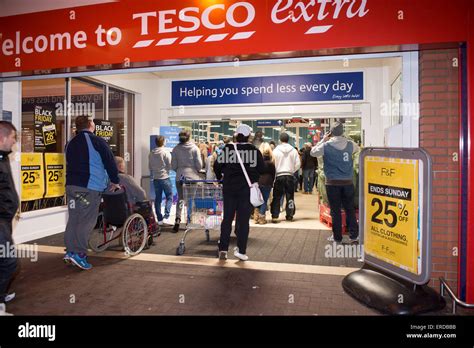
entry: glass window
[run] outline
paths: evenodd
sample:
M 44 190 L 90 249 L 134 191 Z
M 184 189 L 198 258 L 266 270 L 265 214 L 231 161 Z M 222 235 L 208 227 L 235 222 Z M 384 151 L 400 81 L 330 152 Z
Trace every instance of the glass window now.
M 71 118 L 71 138 L 75 133 L 75 118 L 78 116 L 90 116 L 97 120 L 101 120 L 105 119 L 104 102 L 104 96 L 105 86 L 91 82 L 86 80 L 73 78 L 71 81 L 71 102 L 69 106 L 69 114 Z
M 24 212 L 64 205 L 64 181 L 65 177 L 64 156 L 63 150 L 66 142 L 65 121 L 64 113 L 66 84 L 64 79 L 43 80 L 23 81 L 22 89 L 21 160 L 21 211 Z
M 125 159 L 127 172 L 128 174 L 133 175 L 133 154 L 134 132 L 134 95 L 111 87 L 108 94 L 108 120 L 113 130 L 112 135 L 108 141 L 109 144 L 115 156 L 119 156 Z
M 103 137 L 109 144 L 114 154 L 125 158 L 127 165 L 127 173 L 133 174 L 134 95 L 111 87 L 107 100 L 105 96 L 106 85 L 80 78 L 71 78 L 71 93 L 69 103 L 66 91 L 67 79 L 53 79 L 26 81 L 22 83 L 22 115 L 21 150 L 22 154 L 21 175 L 21 211 L 23 212 L 65 205 L 64 195 L 65 187 L 65 179 L 64 150 L 67 140 L 75 136 L 75 117 L 83 115 L 94 117 L 96 125 L 96 134 Z M 108 115 L 106 106 L 105 99 L 108 102 Z M 67 133 L 68 123 L 71 127 Z M 100 129 L 104 131 L 99 134 Z

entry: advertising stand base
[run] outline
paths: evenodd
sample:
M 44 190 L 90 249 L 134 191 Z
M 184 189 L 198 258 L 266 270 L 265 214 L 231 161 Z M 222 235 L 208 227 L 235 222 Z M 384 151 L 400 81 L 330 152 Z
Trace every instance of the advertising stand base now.
M 436 311 L 443 309 L 446 304 L 445 300 L 433 289 L 425 285 L 417 285 L 394 277 L 384 273 L 379 270 L 372 269 L 365 264 L 361 269 L 348 275 L 343 279 L 342 284 L 345 292 L 358 301 L 385 314 L 396 315 L 413 315 Z

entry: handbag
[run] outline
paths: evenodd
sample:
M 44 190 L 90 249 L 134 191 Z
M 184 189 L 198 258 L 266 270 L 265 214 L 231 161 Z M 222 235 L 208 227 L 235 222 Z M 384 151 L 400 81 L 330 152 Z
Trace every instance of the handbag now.
M 233 144 L 240 164 L 250 189 L 250 200 L 251 204 L 255 207 L 257 207 L 261 206 L 264 202 L 264 200 L 262 194 L 260 190 L 257 182 L 252 184 L 249 178 L 246 170 L 243 163 L 238 150 L 236 144 Z

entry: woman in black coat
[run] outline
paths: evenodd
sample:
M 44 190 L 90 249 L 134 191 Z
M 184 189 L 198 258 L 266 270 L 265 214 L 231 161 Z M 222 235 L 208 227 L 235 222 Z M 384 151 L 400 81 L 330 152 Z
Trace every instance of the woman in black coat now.
M 261 224 L 262 225 L 267 223 L 266 218 L 267 203 L 272 189 L 274 184 L 276 172 L 275 163 L 272 150 L 270 144 L 266 143 L 262 143 L 260 147 L 260 151 L 262 154 L 264 162 L 264 168 L 259 180 L 259 187 L 262 193 L 263 198 L 264 202 L 259 208 L 258 217 L 255 219 L 257 224 Z
M 233 220 L 236 216 L 236 226 L 238 226 L 237 237 L 237 246 L 234 250 L 234 256 L 244 261 L 248 260 L 246 253 L 247 244 L 249 232 L 249 220 L 253 207 L 250 201 L 250 188 L 246 179 L 235 151 L 236 146 L 241 158 L 251 183 L 258 182 L 260 175 L 263 171 L 264 164 L 262 155 L 256 147 L 248 142 L 249 137 L 251 133 L 251 128 L 247 125 L 243 124 L 236 128 L 236 144 L 227 144 L 217 158 L 214 165 L 214 170 L 218 181 L 223 177 L 224 216 L 221 225 L 221 231 L 218 249 L 219 258 L 225 260 L 227 257 Z

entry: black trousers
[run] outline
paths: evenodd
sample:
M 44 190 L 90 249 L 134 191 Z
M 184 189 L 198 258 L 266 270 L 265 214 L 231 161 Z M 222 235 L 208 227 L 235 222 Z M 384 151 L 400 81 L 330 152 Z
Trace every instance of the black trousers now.
M 284 194 L 286 197 L 286 218 L 292 218 L 295 213 L 294 190 L 295 192 L 295 180 L 294 176 L 290 175 L 286 175 L 282 176 L 278 176 L 275 181 L 274 185 L 273 194 L 273 199 L 271 204 L 271 208 L 272 218 L 279 218 L 281 199 Z
M 226 192 L 225 190 L 223 195 L 224 201 L 224 213 L 223 220 L 221 224 L 221 231 L 219 243 L 219 251 L 228 251 L 233 219 L 236 218 L 236 226 L 237 244 L 240 253 L 245 254 L 247 246 L 249 231 L 249 223 L 251 212 L 254 208 L 250 202 L 250 189 L 248 189 L 237 192 Z
M 0 255 L 0 303 L 4 303 L 5 297 L 7 293 L 13 276 L 17 267 L 17 258 L 6 255 Z M 12 232 L 12 225 L 10 221 L 6 221 L 0 220 L 0 243 L 5 251 L 11 250 L 13 245 Z
M 326 185 L 327 194 L 331 212 L 332 224 L 332 228 L 334 240 L 338 242 L 342 240 L 342 228 L 341 205 L 344 209 L 346 214 L 346 224 L 349 230 L 351 239 L 356 239 L 358 236 L 358 225 L 355 213 L 354 200 L 355 191 L 353 185 L 338 186 Z

